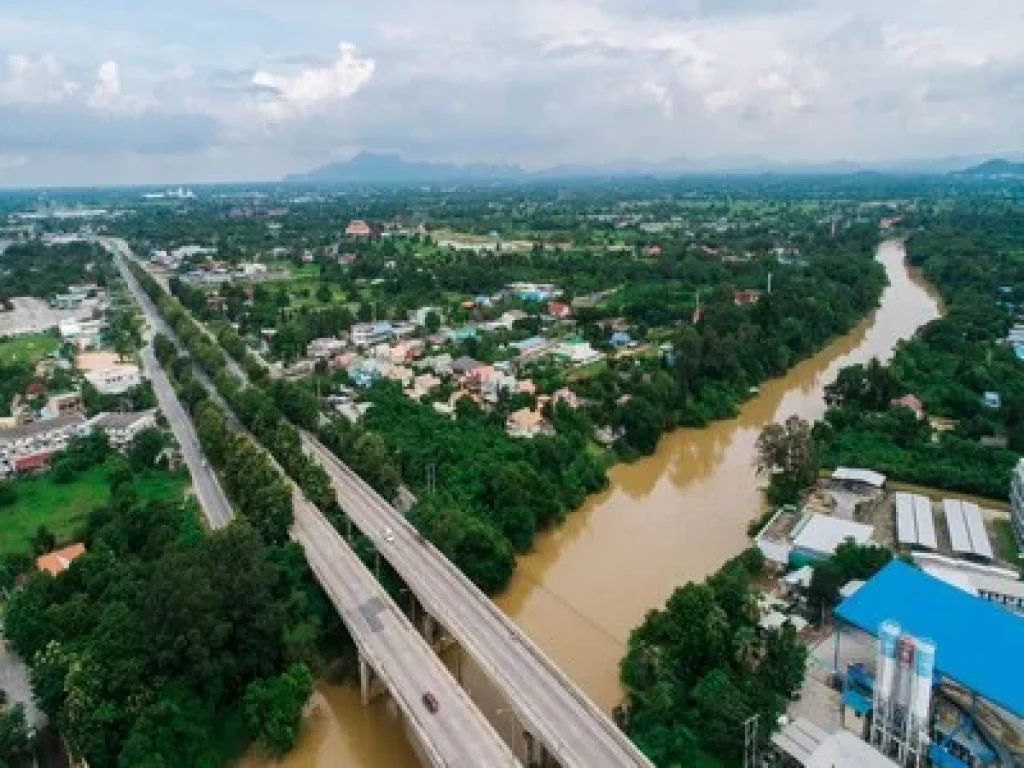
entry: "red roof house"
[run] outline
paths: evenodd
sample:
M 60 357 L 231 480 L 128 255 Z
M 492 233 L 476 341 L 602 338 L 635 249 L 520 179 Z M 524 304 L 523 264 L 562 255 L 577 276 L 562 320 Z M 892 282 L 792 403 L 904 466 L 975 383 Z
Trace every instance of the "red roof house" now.
M 372 233 L 370 226 L 363 220 L 352 220 L 346 228 L 345 235 L 351 237 L 369 237 Z
M 913 411 L 917 419 L 921 419 L 925 416 L 922 402 L 913 393 L 909 393 L 897 398 L 890 400 L 890 405 L 897 407 L 904 407 Z
M 565 319 L 571 316 L 571 307 L 567 304 L 563 302 L 550 302 L 548 305 L 548 313 L 553 317 L 560 319 Z

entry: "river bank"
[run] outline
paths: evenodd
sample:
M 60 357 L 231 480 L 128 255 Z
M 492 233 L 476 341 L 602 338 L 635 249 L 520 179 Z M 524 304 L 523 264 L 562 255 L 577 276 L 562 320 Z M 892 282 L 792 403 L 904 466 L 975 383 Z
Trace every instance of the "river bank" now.
M 778 378 L 764 383 L 734 418 L 714 423 L 702 429 L 681 429 L 661 438 L 655 455 L 609 470 L 609 486 L 567 517 L 565 523 L 538 536 L 531 553 L 520 558 L 512 582 L 496 602 L 601 706 L 609 711 L 621 698 L 617 669 L 629 632 L 649 609 L 660 606 L 677 585 L 703 578 L 747 546 L 746 525 L 763 504 L 753 469 L 754 444 L 762 426 L 795 413 L 812 420 L 824 413 L 823 390 L 841 367 L 877 357 L 887 361 L 896 343 L 940 314 L 938 296 L 906 262 L 902 243 L 889 240 L 877 252 L 890 280 L 878 307 L 853 330 Z M 324 705 L 311 720 L 297 749 L 279 764 L 299 768 L 342 765 L 364 768 L 398 768 L 414 764 L 401 727 L 381 701 L 363 710 L 353 689 L 320 686 Z M 500 730 L 507 725 L 500 702 L 467 661 L 456 665 L 478 704 Z

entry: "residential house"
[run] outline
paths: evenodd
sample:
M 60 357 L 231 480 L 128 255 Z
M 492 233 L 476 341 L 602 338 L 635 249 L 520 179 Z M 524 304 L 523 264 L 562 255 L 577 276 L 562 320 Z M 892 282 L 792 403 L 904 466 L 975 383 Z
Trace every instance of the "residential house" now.
M 557 343 L 545 337 L 535 336 L 518 342 L 514 342 L 509 345 L 517 351 L 519 356 L 523 358 L 534 358 L 553 351 Z
M 578 337 L 569 337 L 557 345 L 556 355 L 565 359 L 573 365 L 581 366 L 595 362 L 603 358 L 603 354 L 592 347 L 590 343 Z
M 357 260 L 357 255 L 353 253 L 348 252 L 340 254 L 337 258 L 337 264 L 345 266 L 354 264 Z
M 372 234 L 372 230 L 366 221 L 357 219 L 350 221 L 345 230 L 346 237 L 363 238 L 369 238 Z
M 391 323 L 386 322 L 364 323 L 353 325 L 350 331 L 350 337 L 353 344 L 358 347 L 365 348 L 379 343 L 388 341 L 393 337 L 394 333 Z
M 411 388 L 405 393 L 412 399 L 419 400 L 427 396 L 436 389 L 441 386 L 441 379 L 430 373 L 416 375 L 413 380 Z
M 743 306 L 755 304 L 759 301 L 761 294 L 761 290 L 751 289 L 737 290 L 733 292 L 733 301 L 736 306 Z
M 898 398 L 894 398 L 890 401 L 890 405 L 894 407 L 901 407 L 906 408 L 912 411 L 917 419 L 924 419 L 924 411 L 922 402 L 913 393 L 908 393 Z
M 529 439 L 550 431 L 550 426 L 538 409 L 537 411 L 528 408 L 524 408 L 509 414 L 506 420 L 506 431 L 509 436 L 515 438 L 524 438 Z
M 39 556 L 36 560 L 36 568 L 41 571 L 45 570 L 55 577 L 66 571 L 74 560 L 86 552 L 85 544 L 75 543 L 61 549 Z
M 623 348 L 629 346 L 632 341 L 629 333 L 622 331 L 617 331 L 612 334 L 609 341 L 614 346 L 618 348 Z
M 452 372 L 454 375 L 463 377 L 466 376 L 476 369 L 485 365 L 467 356 L 463 356 L 453 361 L 451 365 Z
M 561 320 L 570 318 L 572 314 L 571 306 L 565 302 L 553 301 L 547 304 L 548 314 L 557 319 Z
M 88 424 L 91 429 L 105 432 L 111 445 L 120 450 L 128 449 L 140 432 L 156 427 L 156 415 L 154 409 L 140 412 L 108 413 L 101 413 L 89 420 Z
M 81 414 L 83 410 L 83 402 L 80 393 L 76 392 L 69 392 L 53 395 L 47 400 L 47 404 L 43 409 L 43 419 L 52 419 L 75 414 Z
M 1001 397 L 999 393 L 992 391 L 987 391 L 983 394 L 982 401 L 982 405 L 987 408 L 997 409 L 1001 407 Z
M 83 434 L 87 431 L 87 421 L 81 414 L 73 413 L 68 415 L 46 420 L 37 421 L 0 431 L 0 473 L 4 473 L 5 463 L 7 472 L 13 471 L 13 461 L 18 458 L 43 453 L 52 453 L 65 449 L 70 438 Z
M 376 361 L 361 358 L 348 367 L 347 372 L 350 379 L 356 386 L 363 387 L 370 387 L 381 375 L 380 367 Z
M 80 351 L 94 348 L 100 346 L 102 330 L 105 326 L 105 321 L 99 319 L 95 320 L 67 320 L 60 323 L 58 327 L 62 340 L 72 344 Z
M 347 345 L 345 341 L 334 337 L 323 337 L 312 340 L 307 346 L 307 355 L 315 359 L 326 359 L 335 357 L 344 350 Z
M 404 366 L 386 362 L 379 365 L 379 369 L 382 376 L 390 380 L 399 382 L 405 388 L 411 385 L 415 375 L 412 370 Z
M 84 373 L 85 377 L 101 394 L 110 395 L 117 395 L 122 394 L 140 385 L 141 379 L 139 367 L 133 364 L 120 364 Z
M 662 251 L 661 247 L 658 245 L 646 245 L 642 250 L 643 256 L 648 257 L 658 257 L 661 255 Z

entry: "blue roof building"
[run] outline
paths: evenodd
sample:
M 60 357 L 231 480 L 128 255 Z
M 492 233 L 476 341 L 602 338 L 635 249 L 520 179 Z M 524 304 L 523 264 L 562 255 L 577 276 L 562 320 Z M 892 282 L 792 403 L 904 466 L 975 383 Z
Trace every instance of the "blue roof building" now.
M 997 409 L 1001 407 L 1001 397 L 999 393 L 991 391 L 988 391 L 983 394 L 982 403 L 985 407 Z
M 837 607 L 835 617 L 876 637 L 883 621 L 890 619 L 897 621 L 903 632 L 933 641 L 936 648 L 935 669 L 938 674 L 952 680 L 1017 717 L 1024 717 L 1024 667 L 1019 659 L 1024 645 L 1024 618 L 987 600 L 974 596 L 899 560 L 894 560 Z
M 612 334 L 610 338 L 610 342 L 613 346 L 620 347 L 627 346 L 631 341 L 630 335 L 624 331 L 619 331 Z

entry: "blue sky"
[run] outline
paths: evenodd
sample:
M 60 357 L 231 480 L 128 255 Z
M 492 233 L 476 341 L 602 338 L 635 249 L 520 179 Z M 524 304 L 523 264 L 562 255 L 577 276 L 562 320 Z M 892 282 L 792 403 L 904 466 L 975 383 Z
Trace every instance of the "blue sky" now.
M 0 0 L 0 184 L 178 183 L 191 181 L 272 179 L 366 150 L 396 152 L 418 160 L 516 162 L 533 167 L 555 164 L 758 154 L 779 160 L 879 160 L 1020 150 L 1020 126 L 1024 120 L 1024 3 L 1007 0 L 538 0 L 374 0 L 181 0 L 171 3 L 142 0 Z

